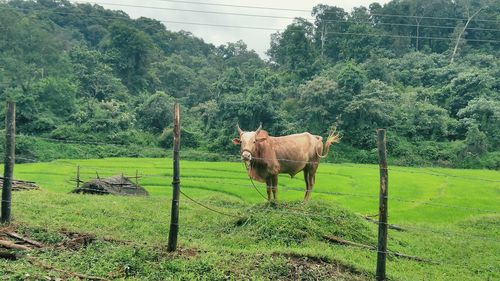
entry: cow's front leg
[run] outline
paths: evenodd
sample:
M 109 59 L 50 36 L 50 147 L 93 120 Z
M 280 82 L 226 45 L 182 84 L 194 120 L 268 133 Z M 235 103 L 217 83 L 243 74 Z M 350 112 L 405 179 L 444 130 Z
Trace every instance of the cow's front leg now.
M 266 179 L 266 187 L 267 191 L 268 201 L 271 201 L 272 197 L 271 193 L 272 185 L 272 176 L 271 176 Z
M 276 201 L 278 200 L 277 194 L 278 192 L 278 175 L 274 175 L 271 177 L 272 181 L 272 191 L 275 202 Z

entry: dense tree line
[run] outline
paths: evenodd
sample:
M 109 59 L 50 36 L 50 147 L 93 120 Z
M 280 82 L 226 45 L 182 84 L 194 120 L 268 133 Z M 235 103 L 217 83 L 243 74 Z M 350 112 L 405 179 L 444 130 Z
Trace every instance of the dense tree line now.
M 499 1 L 394 0 L 384 5 L 376 3 L 347 12 L 335 6 L 319 5 L 312 9 L 313 22 L 298 17 L 284 31 L 273 34 L 267 60 L 261 58 L 242 41 L 214 47 L 188 32 L 172 32 L 160 22 L 146 18 L 132 19 L 123 12 L 107 10 L 97 5 L 71 3 L 64 0 L 44 0 L 32 1 L 0 1 L 0 99 L 14 99 L 18 104 L 18 131 L 22 134 L 66 140 L 99 141 L 127 144 L 169 146 L 171 110 L 174 101 L 180 101 L 183 109 L 184 147 L 219 153 L 236 152 L 230 141 L 235 135 L 235 125 L 238 121 L 242 128 L 253 129 L 261 122 L 271 134 L 278 135 L 307 131 L 324 136 L 334 125 L 343 134 L 343 142 L 336 150 L 335 161 L 375 162 L 374 128 L 388 127 L 390 155 L 395 163 L 408 165 L 437 164 L 451 166 L 500 168 L 500 40 Z M 35 147 L 24 147 L 20 153 L 37 154 Z

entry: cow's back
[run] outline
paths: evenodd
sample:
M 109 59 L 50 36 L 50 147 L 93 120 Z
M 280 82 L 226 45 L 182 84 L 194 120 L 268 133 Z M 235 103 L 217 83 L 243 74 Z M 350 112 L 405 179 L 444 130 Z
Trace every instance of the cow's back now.
M 287 173 L 293 176 L 302 170 L 310 161 L 318 161 L 316 150 L 320 144 L 318 153 L 321 153 L 322 138 L 319 136 L 315 136 L 307 132 L 304 133 L 278 137 L 270 137 L 270 141 L 280 165 L 280 173 Z

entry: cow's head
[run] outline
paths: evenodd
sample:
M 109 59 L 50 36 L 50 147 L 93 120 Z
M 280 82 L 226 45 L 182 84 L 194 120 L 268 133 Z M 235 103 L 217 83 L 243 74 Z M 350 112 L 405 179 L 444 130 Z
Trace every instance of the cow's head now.
M 266 137 L 258 136 L 262 129 L 262 123 L 259 127 L 256 131 L 250 132 L 244 132 L 237 124 L 237 129 L 240 136 L 241 137 L 233 139 L 233 144 L 240 145 L 240 152 L 242 160 L 249 163 L 256 154 L 259 143 L 266 140 Z

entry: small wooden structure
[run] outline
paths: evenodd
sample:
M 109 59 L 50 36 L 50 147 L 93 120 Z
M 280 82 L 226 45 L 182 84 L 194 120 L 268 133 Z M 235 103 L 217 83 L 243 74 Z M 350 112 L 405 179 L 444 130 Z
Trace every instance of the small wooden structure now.
M 101 194 L 124 195 L 149 196 L 148 192 L 141 186 L 131 181 L 129 177 L 127 177 L 122 174 L 106 178 L 96 178 L 84 183 L 80 186 L 77 187 L 71 192 L 76 193 Z
M 17 180 L 14 179 L 12 183 L 12 189 L 13 191 L 28 190 L 38 189 L 39 187 L 36 183 L 31 181 Z M 4 179 L 4 177 L 0 177 L 0 188 L 1 190 L 3 185 Z

